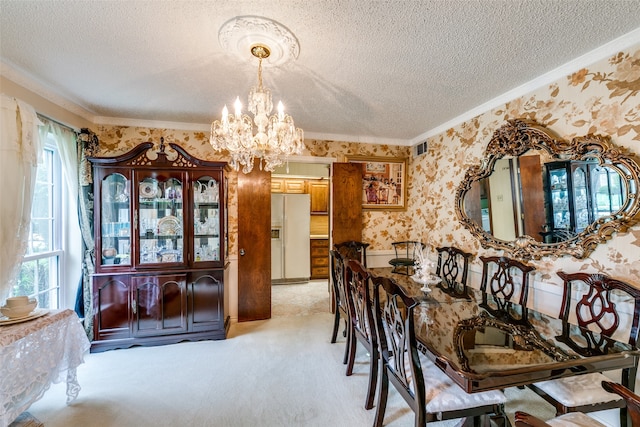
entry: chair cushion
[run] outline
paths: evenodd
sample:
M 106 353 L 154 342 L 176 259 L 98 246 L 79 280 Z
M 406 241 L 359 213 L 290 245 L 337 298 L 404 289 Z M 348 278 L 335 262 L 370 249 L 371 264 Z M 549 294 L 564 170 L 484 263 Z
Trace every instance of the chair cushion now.
M 571 412 L 547 421 L 545 422 L 552 427 L 607 427 L 593 418 L 580 412 Z
M 570 407 L 609 402 L 622 399 L 618 394 L 606 392 L 601 385 L 602 381 L 610 381 L 610 379 L 601 373 L 592 373 L 588 374 L 575 376 L 546 381 L 535 383 L 534 385 L 559 402 L 566 406 Z
M 488 405 L 504 404 L 507 400 L 504 394 L 500 391 L 491 391 L 475 393 L 467 393 L 459 386 L 450 379 L 446 374 L 424 355 L 420 354 L 420 359 L 425 380 L 425 391 L 426 411 L 430 413 L 435 413 L 465 409 L 473 408 Z

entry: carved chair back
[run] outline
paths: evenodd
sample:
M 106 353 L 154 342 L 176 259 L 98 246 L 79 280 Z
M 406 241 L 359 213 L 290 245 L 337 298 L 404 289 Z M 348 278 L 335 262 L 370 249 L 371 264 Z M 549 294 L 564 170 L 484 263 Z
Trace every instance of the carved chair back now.
M 438 260 L 436 273 L 442 280 L 439 285 L 445 292 L 451 295 L 461 297 L 468 297 L 467 288 L 467 283 L 469 260 L 474 256 L 455 247 L 436 247 L 438 254 Z
M 483 294 L 482 306 L 496 316 L 516 322 L 527 323 L 527 311 L 526 307 L 528 298 L 529 274 L 535 268 L 513 259 L 501 256 L 494 256 L 488 257 L 480 256 L 483 266 L 483 270 L 481 282 L 481 290 Z M 517 304 L 521 307 L 517 310 L 513 303 Z
M 563 341 L 580 353 L 587 355 L 606 354 L 608 347 L 614 343 L 611 339 L 615 338 L 620 341 L 626 341 L 637 348 L 638 342 L 640 315 L 640 290 L 624 282 L 599 273 L 592 274 L 581 272 L 570 274 L 560 271 L 557 275 L 563 279 L 564 285 L 563 299 L 561 306 L 560 317 L 563 321 Z M 572 336 L 572 323 L 581 327 L 579 331 L 580 336 L 578 342 Z M 631 303 L 632 310 L 626 310 L 622 307 Z
M 501 392 L 494 391 L 468 394 L 443 373 L 437 365 L 442 362 L 438 359 L 433 364 L 426 355 L 422 355 L 416 335 L 414 310 L 420 303 L 407 295 L 404 291 L 393 279 L 384 277 L 373 277 L 374 295 L 374 307 L 381 308 L 375 311 L 376 331 L 378 338 L 381 362 L 380 389 L 374 427 L 383 426 L 388 394 L 388 382 L 392 384 L 415 413 L 414 426 L 425 426 L 427 423 L 463 417 L 473 421 L 474 425 L 480 425 L 480 417 L 486 414 L 494 414 L 493 418 L 501 425 L 499 417 L 504 424 L 506 417 L 502 403 L 506 400 Z M 443 396 L 447 403 L 441 406 L 438 402 Z
M 370 274 L 358 260 L 345 260 L 346 268 L 346 285 L 348 294 L 350 315 L 356 336 L 362 341 L 371 345 L 377 345 L 375 337 L 372 303 L 369 281 L 370 281 Z
M 331 262 L 331 271 L 333 287 L 335 299 L 336 310 L 342 310 L 346 316 L 348 314 L 348 301 L 345 284 L 345 261 L 342 255 L 338 252 L 334 250 L 330 250 Z
M 349 355 L 350 343 L 352 334 L 347 292 L 345 284 L 345 278 L 346 272 L 344 259 L 340 253 L 330 249 L 330 269 L 333 289 L 334 321 L 331 338 L 331 344 L 337 341 L 338 332 L 340 327 L 341 318 L 345 325 L 343 335 L 346 339 L 346 343 L 343 363 L 347 364 Z
M 347 312 L 347 302 L 348 304 L 347 294 L 345 286 L 345 266 L 344 259 L 339 251 L 330 250 L 328 255 L 331 255 L 331 279 L 333 282 L 333 288 L 336 298 L 336 307 L 340 307 Z
M 370 244 L 352 240 L 334 244 L 334 249 L 340 253 L 344 258 L 349 259 L 354 259 L 360 261 L 366 269 L 367 265 L 366 250 L 369 245 Z
M 349 342 L 349 352 L 347 366 L 347 375 L 351 375 L 355 359 L 356 349 L 356 340 L 360 342 L 367 350 L 369 354 L 369 376 L 367 392 L 365 400 L 365 409 L 371 409 L 374 405 L 374 401 L 378 376 L 379 358 L 377 338 L 375 328 L 374 311 L 371 293 L 370 274 L 359 261 L 351 259 L 346 262 L 346 283 L 349 301 L 349 307 L 352 324 L 352 335 Z
M 424 412 L 424 405 L 416 402 L 424 402 L 425 384 L 417 347 L 413 311 L 418 302 L 411 298 L 391 278 L 381 277 L 372 277 L 374 292 L 374 306 L 381 309 L 375 311 L 376 329 L 383 369 L 388 369 L 385 374 L 405 400 L 417 412 L 421 410 Z

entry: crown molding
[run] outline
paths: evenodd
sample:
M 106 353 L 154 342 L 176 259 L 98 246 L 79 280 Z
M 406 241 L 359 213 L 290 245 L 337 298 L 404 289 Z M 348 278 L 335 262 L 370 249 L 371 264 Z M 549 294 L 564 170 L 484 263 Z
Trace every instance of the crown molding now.
M 181 122 L 161 121 L 137 119 L 97 116 L 93 122 L 98 125 L 120 126 L 127 127 L 136 127 L 193 131 L 210 132 L 211 128 L 211 124 L 188 123 Z M 304 137 L 305 141 L 310 139 L 348 142 L 367 143 L 385 145 L 389 145 L 410 146 L 412 140 L 404 139 L 381 138 L 362 136 L 357 136 L 340 134 L 318 133 L 304 131 Z
M 53 88 L 53 87 L 5 59 L 0 59 L 0 74 L 20 86 L 72 113 L 90 122 L 94 122 L 95 112 L 92 111 L 82 106 L 82 102 Z
M 442 124 L 412 139 L 410 145 L 415 145 L 422 142 L 431 137 L 441 134 L 449 129 L 495 108 L 503 105 L 510 101 L 514 100 L 544 86 L 552 83 L 578 70 L 608 57 L 618 52 L 634 45 L 640 43 L 640 28 L 636 29 L 601 46 L 538 77 L 466 112 L 457 117 Z
M 125 127 L 136 127 L 160 129 L 168 129 L 192 131 L 206 132 L 210 132 L 211 128 L 211 124 L 165 121 L 113 117 L 101 116 L 95 116 L 93 122 L 97 125 L 122 126 Z
M 405 139 L 384 138 L 365 136 L 323 133 L 309 132 L 305 131 L 304 134 L 305 139 L 311 139 L 335 141 L 347 142 L 368 143 L 374 144 L 387 145 L 410 146 L 413 140 Z

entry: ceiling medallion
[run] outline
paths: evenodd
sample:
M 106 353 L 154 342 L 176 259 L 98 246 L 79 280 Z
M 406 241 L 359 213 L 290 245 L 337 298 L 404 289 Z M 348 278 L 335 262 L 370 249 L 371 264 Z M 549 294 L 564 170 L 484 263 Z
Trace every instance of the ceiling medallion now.
M 270 54 L 264 60 L 264 66 L 279 66 L 297 58 L 300 50 L 298 40 L 292 32 L 280 23 L 267 18 L 256 16 L 240 16 L 231 19 L 222 25 L 218 34 L 219 43 L 225 51 L 233 53 L 243 61 L 248 60 L 247 53 L 255 45 L 269 46 Z

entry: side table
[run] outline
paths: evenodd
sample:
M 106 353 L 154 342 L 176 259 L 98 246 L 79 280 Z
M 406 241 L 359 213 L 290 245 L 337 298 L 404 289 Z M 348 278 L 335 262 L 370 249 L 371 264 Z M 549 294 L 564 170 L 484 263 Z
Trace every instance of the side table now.
M 51 384 L 67 381 L 67 405 L 76 399 L 80 390 L 75 369 L 83 362 L 84 354 L 90 349 L 90 343 L 76 313 L 71 310 L 52 310 L 37 318 L 20 323 L 0 325 L 0 427 L 7 426 L 12 422 L 33 403 L 42 397 Z

